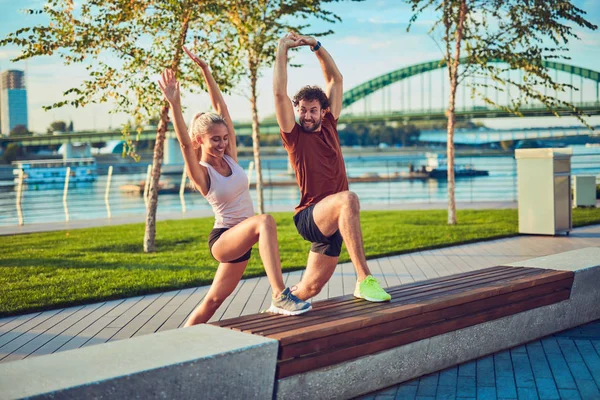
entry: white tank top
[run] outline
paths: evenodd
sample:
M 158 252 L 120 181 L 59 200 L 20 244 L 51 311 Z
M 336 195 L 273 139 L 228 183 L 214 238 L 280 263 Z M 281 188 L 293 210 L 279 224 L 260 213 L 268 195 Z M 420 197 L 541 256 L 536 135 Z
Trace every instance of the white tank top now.
M 226 177 L 217 172 L 210 164 L 200 161 L 200 164 L 207 168 L 210 178 L 210 187 L 209 191 L 205 197 L 211 206 L 215 215 L 215 221 L 214 228 L 230 228 L 250 217 L 254 216 L 253 205 L 248 187 L 248 179 L 245 172 L 237 162 L 227 155 L 224 155 L 223 158 L 231 168 L 232 174 Z

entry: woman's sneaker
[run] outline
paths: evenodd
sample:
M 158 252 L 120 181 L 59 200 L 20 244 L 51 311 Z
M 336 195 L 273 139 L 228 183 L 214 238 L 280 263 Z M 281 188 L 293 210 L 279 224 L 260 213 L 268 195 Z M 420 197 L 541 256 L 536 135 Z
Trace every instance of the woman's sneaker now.
M 310 303 L 301 300 L 291 293 L 290 289 L 286 288 L 281 294 L 278 298 L 272 298 L 272 303 L 270 307 L 267 311 L 271 313 L 286 315 L 298 315 L 313 309 Z
M 361 282 L 357 282 L 354 293 L 355 297 L 364 299 L 368 301 L 375 302 L 382 302 L 389 301 L 391 297 L 380 285 L 376 279 L 373 276 L 369 275 Z

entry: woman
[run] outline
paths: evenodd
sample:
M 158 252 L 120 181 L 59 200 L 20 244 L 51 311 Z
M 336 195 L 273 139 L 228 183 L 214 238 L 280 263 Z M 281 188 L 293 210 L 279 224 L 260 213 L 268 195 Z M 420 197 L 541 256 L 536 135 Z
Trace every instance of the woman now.
M 226 298 L 231 294 L 239 282 L 245 270 L 254 244 L 259 242 L 259 251 L 273 293 L 272 304 L 268 311 L 286 315 L 298 315 L 311 309 L 311 305 L 298 299 L 283 283 L 278 247 L 276 225 L 272 215 L 255 215 L 248 187 L 248 178 L 237 162 L 236 139 L 232 121 L 222 95 L 206 63 L 184 48 L 185 53 L 201 68 L 215 113 L 198 113 L 194 115 L 187 132 L 181 109 L 179 85 L 172 70 L 165 70 L 159 82 L 160 89 L 171 106 L 174 128 L 184 156 L 186 170 L 190 180 L 211 205 L 215 214 L 215 225 L 209 236 L 209 249 L 213 257 L 220 263 L 209 291 L 203 301 L 193 312 L 186 323 L 185 327 L 207 322 Z

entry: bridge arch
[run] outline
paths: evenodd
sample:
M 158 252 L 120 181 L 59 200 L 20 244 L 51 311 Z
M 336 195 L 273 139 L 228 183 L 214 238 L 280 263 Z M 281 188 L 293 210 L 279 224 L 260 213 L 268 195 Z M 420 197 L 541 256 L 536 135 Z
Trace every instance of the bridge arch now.
M 358 101 L 379 90 L 396 82 L 431 71 L 439 69 L 446 68 L 445 62 L 437 60 L 404 67 L 387 73 L 374 78 L 350 89 L 343 94 L 342 107 L 345 108 Z M 542 61 L 545 68 L 568 73 L 597 82 L 597 96 L 598 94 L 598 85 L 600 85 L 600 72 L 567 64 L 551 61 Z M 489 62 L 496 63 L 504 63 L 504 61 L 497 59 L 493 59 Z M 467 58 L 460 58 L 461 65 L 467 62 Z

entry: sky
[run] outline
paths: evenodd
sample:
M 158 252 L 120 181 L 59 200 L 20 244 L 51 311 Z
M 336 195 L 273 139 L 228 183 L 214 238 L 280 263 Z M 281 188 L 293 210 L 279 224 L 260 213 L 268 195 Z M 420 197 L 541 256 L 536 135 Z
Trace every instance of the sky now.
M 410 8 L 401 0 L 367 0 L 359 3 L 343 1 L 326 7 L 342 18 L 342 23 L 328 24 L 313 19 L 313 31 L 332 29 L 336 33 L 319 39 L 325 48 L 330 52 L 344 77 L 344 90 L 348 90 L 368 80 L 391 71 L 417 63 L 441 59 L 441 52 L 437 43 L 426 33 L 433 22 L 433 16 L 424 14 L 407 34 L 406 28 L 412 14 Z M 75 86 L 86 77 L 85 69 L 77 66 L 64 66 L 58 57 L 42 57 L 16 63 L 9 61 L 20 53 L 16 47 L 0 47 L 0 70 L 19 69 L 26 71 L 29 109 L 29 129 L 34 132 L 45 132 L 47 127 L 55 120 L 73 121 L 76 131 L 116 128 L 129 119 L 127 115 L 109 113 L 111 104 L 92 105 L 77 109 L 69 107 L 44 111 L 41 107 L 60 101 L 65 90 Z M 40 9 L 45 0 L 0 0 L 0 38 L 20 28 L 43 21 L 42 16 L 31 16 L 22 11 L 26 8 Z M 350 112 L 359 112 L 367 106 L 381 110 L 386 101 L 392 108 L 401 102 L 410 103 L 417 107 L 428 98 L 421 99 L 421 93 L 429 90 L 419 86 L 425 82 L 417 78 L 401 87 L 397 85 L 374 95 L 372 101 L 358 103 Z M 582 40 L 569 42 L 568 63 L 595 70 L 600 70 L 600 31 L 578 31 Z M 302 86 L 308 84 L 324 85 L 324 81 L 317 59 L 308 48 L 303 48 L 294 55 L 294 63 L 302 64 L 302 68 L 290 68 L 288 74 L 288 93 L 291 95 Z M 531 126 L 556 126 L 577 124 L 574 118 L 553 118 L 541 118 L 486 120 L 487 125 L 494 128 L 505 128 Z M 234 121 L 250 121 L 250 103 L 245 95 L 248 91 L 242 83 L 225 99 Z M 274 114 L 272 91 L 272 68 L 262 70 L 258 86 L 259 96 L 258 107 L 260 118 Z M 209 109 L 210 103 L 207 94 L 184 95 L 186 121 L 193 113 Z M 600 0 L 573 0 L 574 4 L 586 11 L 588 20 L 600 27 Z M 439 91 L 437 76 L 432 83 L 433 96 L 440 106 L 443 101 Z M 595 84 L 583 90 L 586 98 L 595 98 Z M 593 124 L 600 124 L 600 116 L 590 119 Z M 407 85 L 413 88 L 411 92 L 406 91 Z

